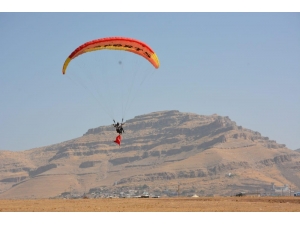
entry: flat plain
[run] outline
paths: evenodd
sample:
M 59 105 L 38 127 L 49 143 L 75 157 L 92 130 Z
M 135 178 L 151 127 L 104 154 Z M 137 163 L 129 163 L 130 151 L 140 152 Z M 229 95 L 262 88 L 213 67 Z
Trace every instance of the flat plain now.
M 244 196 L 242 197 L 210 197 L 188 198 L 183 197 L 165 198 L 112 198 L 84 199 L 17 199 L 5 199 L 0 200 L 0 212 L 300 212 L 300 198 L 296 197 L 256 197 Z

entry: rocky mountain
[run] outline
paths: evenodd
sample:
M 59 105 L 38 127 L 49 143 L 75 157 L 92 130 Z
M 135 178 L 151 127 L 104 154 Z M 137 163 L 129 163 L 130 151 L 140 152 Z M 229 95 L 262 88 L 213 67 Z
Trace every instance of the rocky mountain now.
M 240 191 L 267 193 L 275 193 L 277 188 L 290 186 L 294 189 L 300 189 L 300 153 L 291 150 L 273 140 L 263 136 L 259 133 L 239 126 L 227 117 L 223 117 L 215 114 L 207 116 L 190 113 L 183 113 L 176 110 L 155 112 L 139 116 L 126 121 L 121 147 L 112 142 L 117 134 L 111 125 L 90 129 L 81 137 L 54 145 L 18 152 L 0 151 L 0 198 L 45 198 L 57 196 L 64 192 L 86 193 L 92 190 L 108 189 L 117 191 L 139 187 L 145 187 L 150 192 L 158 192 L 163 193 L 167 190 L 172 193 L 183 195 L 190 193 L 196 193 L 200 195 L 231 195 Z

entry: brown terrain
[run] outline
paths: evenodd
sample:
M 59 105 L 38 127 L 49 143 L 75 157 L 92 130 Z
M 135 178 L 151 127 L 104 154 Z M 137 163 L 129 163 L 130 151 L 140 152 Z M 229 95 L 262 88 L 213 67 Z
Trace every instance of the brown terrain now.
M 290 211 L 297 211 L 300 206 L 296 197 L 282 197 L 293 195 L 294 191 L 300 191 L 300 153 L 286 148 L 284 144 L 279 144 L 257 132 L 239 126 L 227 117 L 216 115 L 205 116 L 173 110 L 151 113 L 142 115 L 126 121 L 122 144 L 120 147 L 113 143 L 116 133 L 112 126 L 103 126 L 89 130 L 81 137 L 57 144 L 19 152 L 5 151 L 0 151 L 0 210 L 5 211 L 129 211 L 176 211 L 176 207 L 181 211 L 247 211 L 243 205 L 259 205 L 247 210 L 254 211 L 267 210 L 271 201 L 275 211 L 283 211 L 282 204 Z M 109 196 L 138 196 L 145 192 L 163 197 L 158 199 L 151 198 L 145 199 L 138 198 L 104 199 Z M 248 195 L 239 198 L 231 197 L 240 192 L 244 192 Z M 216 204 L 227 204 L 224 208 L 216 209 Z M 183 200 L 195 194 L 201 197 Z M 264 196 L 282 196 L 271 200 Z M 234 202 L 238 202 L 238 206 L 228 207 Z M 102 209 L 108 202 L 113 205 Z M 34 207 L 39 204 L 43 205 L 39 209 Z M 147 209 L 140 206 L 149 204 Z M 81 199 L 84 194 L 89 199 Z M 208 208 L 203 208 L 203 203 Z
M 300 198 L 294 197 L 212 197 L 184 198 L 180 197 L 178 198 L 162 198 L 158 199 L 150 198 L 130 198 L 126 199 L 122 198 L 107 199 L 109 198 L 89 199 L 38 199 L 16 200 L 0 200 L 0 212 L 300 212 Z

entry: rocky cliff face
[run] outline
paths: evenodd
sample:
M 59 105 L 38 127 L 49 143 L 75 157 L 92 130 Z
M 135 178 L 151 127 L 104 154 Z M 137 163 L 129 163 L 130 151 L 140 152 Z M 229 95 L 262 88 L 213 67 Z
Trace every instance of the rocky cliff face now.
M 81 137 L 55 145 L 19 152 L 0 151 L 0 198 L 17 197 L 23 198 L 40 197 L 53 197 L 63 192 L 71 187 L 78 192 L 82 192 L 88 189 L 104 186 L 114 189 L 125 185 L 133 187 L 146 184 L 150 188 L 174 187 L 180 183 L 182 188 L 188 190 L 192 188 L 206 194 L 231 194 L 236 191 L 247 190 L 255 188 L 265 192 L 270 191 L 271 183 L 279 185 L 286 184 L 292 184 L 300 188 L 300 154 L 287 148 L 283 144 L 279 144 L 257 132 L 238 126 L 227 117 L 216 115 L 205 116 L 173 110 L 151 113 L 142 115 L 126 121 L 122 143 L 120 147 L 113 143 L 116 133 L 111 125 L 90 129 Z

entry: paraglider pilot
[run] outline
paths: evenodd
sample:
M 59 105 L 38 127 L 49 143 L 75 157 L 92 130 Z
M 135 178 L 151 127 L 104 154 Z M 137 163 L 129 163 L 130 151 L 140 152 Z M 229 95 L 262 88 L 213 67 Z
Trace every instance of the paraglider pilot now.
M 126 123 L 121 123 L 117 122 L 115 125 L 115 120 L 113 120 L 114 122 L 113 126 L 116 128 L 116 132 L 120 134 L 121 135 L 123 133 L 125 133 L 123 127 L 122 126 Z M 122 120 L 123 122 L 123 119 Z
M 116 128 L 116 132 L 120 135 L 117 136 L 115 141 L 114 142 L 120 146 L 121 144 L 121 138 L 122 140 L 121 134 L 124 133 L 124 130 L 122 126 L 126 123 L 121 123 L 121 125 L 119 122 L 115 123 L 115 120 L 113 120 L 114 122 L 113 126 Z M 122 121 L 123 122 L 123 118 Z

